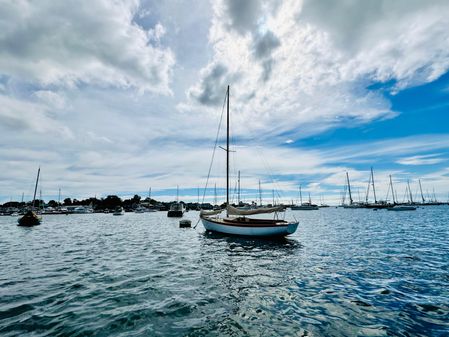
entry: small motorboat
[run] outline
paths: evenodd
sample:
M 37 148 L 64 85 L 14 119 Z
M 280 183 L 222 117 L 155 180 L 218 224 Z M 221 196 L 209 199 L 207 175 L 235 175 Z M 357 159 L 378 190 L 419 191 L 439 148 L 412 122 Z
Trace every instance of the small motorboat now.
M 144 213 L 146 211 L 144 207 L 140 206 L 138 208 L 137 206 L 134 210 L 134 213 Z
M 122 207 L 119 207 L 115 209 L 113 213 L 114 216 L 119 216 L 124 215 L 124 211 Z
M 176 202 L 171 205 L 169 210 L 167 213 L 167 217 L 183 217 L 185 210 L 182 203 Z

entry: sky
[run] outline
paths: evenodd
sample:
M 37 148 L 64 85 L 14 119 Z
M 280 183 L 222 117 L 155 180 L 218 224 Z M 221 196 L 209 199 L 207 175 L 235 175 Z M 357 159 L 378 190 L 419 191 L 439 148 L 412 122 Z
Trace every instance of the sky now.
M 237 171 L 241 171 L 241 193 L 243 201 L 257 200 L 260 180 L 264 202 L 271 202 L 273 191 L 277 201 L 297 202 L 299 184 L 306 198 L 310 192 L 314 202 L 339 203 L 348 171 L 356 199 L 364 199 L 371 166 L 374 170 L 378 199 L 386 199 L 390 174 L 399 198 L 403 199 L 408 179 L 415 198 L 420 178 L 426 198 L 434 194 L 441 200 L 449 199 L 449 1 L 367 0 L 242 1 L 236 0 L 147 1 L 70 0 L 62 1 L 0 0 L 0 201 L 31 199 L 37 167 L 41 167 L 41 188 L 43 199 L 56 199 L 60 188 L 63 197 L 82 198 L 115 194 L 125 198 L 136 194 L 146 197 L 150 187 L 154 198 L 167 201 L 175 198 L 178 185 L 181 199 L 197 201 L 199 187 L 207 202 L 213 199 L 216 185 L 219 201 L 223 201 L 225 182 L 225 152 L 217 149 L 206 191 L 205 187 L 227 86 L 230 85 L 230 125 L 232 138 L 231 185 L 235 191 Z M 223 145 L 225 135 L 222 124 L 218 143 Z

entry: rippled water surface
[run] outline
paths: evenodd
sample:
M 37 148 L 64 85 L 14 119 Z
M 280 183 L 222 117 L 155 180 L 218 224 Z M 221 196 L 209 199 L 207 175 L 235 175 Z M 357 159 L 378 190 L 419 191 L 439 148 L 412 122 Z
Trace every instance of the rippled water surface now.
M 285 241 L 246 240 L 206 234 L 201 224 L 195 229 L 179 229 L 177 219 L 168 219 L 165 212 L 137 214 L 128 213 L 119 218 L 108 214 L 46 216 L 41 226 L 33 228 L 16 227 L 17 218 L 0 216 L 0 336 L 266 336 L 449 336 L 449 206 L 420 208 L 415 212 L 395 212 L 328 208 L 317 211 L 299 211 L 287 213 L 287 218 L 294 215 L 300 222 L 299 230 Z M 190 211 L 186 216 L 196 222 L 199 213 Z

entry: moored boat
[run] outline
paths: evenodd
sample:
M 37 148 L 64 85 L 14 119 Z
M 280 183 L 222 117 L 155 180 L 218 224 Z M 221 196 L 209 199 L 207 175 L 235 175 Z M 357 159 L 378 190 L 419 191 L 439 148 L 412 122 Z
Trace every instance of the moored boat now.
M 18 226 L 30 227 L 38 225 L 41 223 L 41 217 L 38 216 L 34 211 L 30 210 L 24 215 L 24 216 L 19 219 L 18 220 Z
M 118 207 L 114 210 L 113 215 L 115 216 L 119 216 L 124 215 L 124 211 L 122 207 Z
M 23 217 L 19 218 L 18 221 L 18 226 L 29 227 L 35 226 L 40 224 L 42 219 L 41 217 L 37 215 L 34 211 L 34 207 L 37 189 L 39 178 L 40 172 L 40 168 L 39 166 L 38 170 L 35 187 L 33 198 L 32 206 L 32 210 L 27 211 Z
M 167 217 L 183 217 L 185 210 L 182 203 L 176 202 L 171 205 L 169 210 L 167 213 Z
M 304 203 L 300 205 L 295 205 L 291 206 L 291 210 L 295 211 L 296 210 L 318 210 L 319 208 L 318 206 L 314 204 Z M 324 206 L 327 207 L 329 206 Z
M 299 185 L 299 190 L 300 204 L 298 205 L 292 205 L 291 208 L 292 211 L 303 210 L 317 210 L 319 209 L 318 205 L 312 204 L 310 196 L 310 193 L 309 196 L 309 201 L 303 203 L 302 198 L 302 194 L 301 185 Z
M 186 210 L 184 206 L 184 204 L 179 202 L 179 186 L 177 186 L 177 195 L 176 202 L 172 203 L 170 206 L 170 208 L 167 213 L 167 217 L 183 217 L 184 213 Z
M 213 210 L 209 211 L 203 210 L 200 213 L 200 218 L 204 227 L 207 231 L 216 232 L 229 235 L 233 235 L 253 237 L 264 237 L 268 238 L 283 237 L 292 234 L 297 230 L 298 222 L 290 222 L 278 219 L 276 214 L 283 211 L 284 207 L 280 206 L 276 207 L 262 207 L 254 209 L 239 209 L 231 205 L 229 201 L 229 155 L 230 151 L 229 146 L 229 85 L 226 92 L 227 114 L 227 122 L 226 153 L 226 217 L 218 217 L 222 210 Z M 246 216 L 260 214 L 266 214 L 269 213 L 275 213 L 274 219 L 267 219 L 251 218 Z

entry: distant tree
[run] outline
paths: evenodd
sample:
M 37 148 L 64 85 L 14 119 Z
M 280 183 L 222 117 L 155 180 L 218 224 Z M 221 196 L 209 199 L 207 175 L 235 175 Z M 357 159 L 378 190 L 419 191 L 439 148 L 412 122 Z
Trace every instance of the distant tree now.
M 11 202 L 7 202 L 2 206 L 5 207 L 17 207 L 21 204 L 19 202 L 13 201 L 9 201 Z
M 130 199 L 125 199 L 123 202 L 123 206 L 125 209 L 129 209 L 133 207 L 134 206 L 138 205 L 140 203 L 141 197 L 137 195 L 134 195 L 134 197 Z
M 104 209 L 113 209 L 117 207 L 122 205 L 122 201 L 118 196 L 114 195 L 108 195 L 101 203 L 101 208 Z
M 65 199 L 64 200 L 63 205 L 68 206 L 72 205 L 72 201 L 71 198 L 67 198 Z
M 54 208 L 58 206 L 58 203 L 54 200 L 50 200 L 47 205 L 50 207 L 53 207 Z

